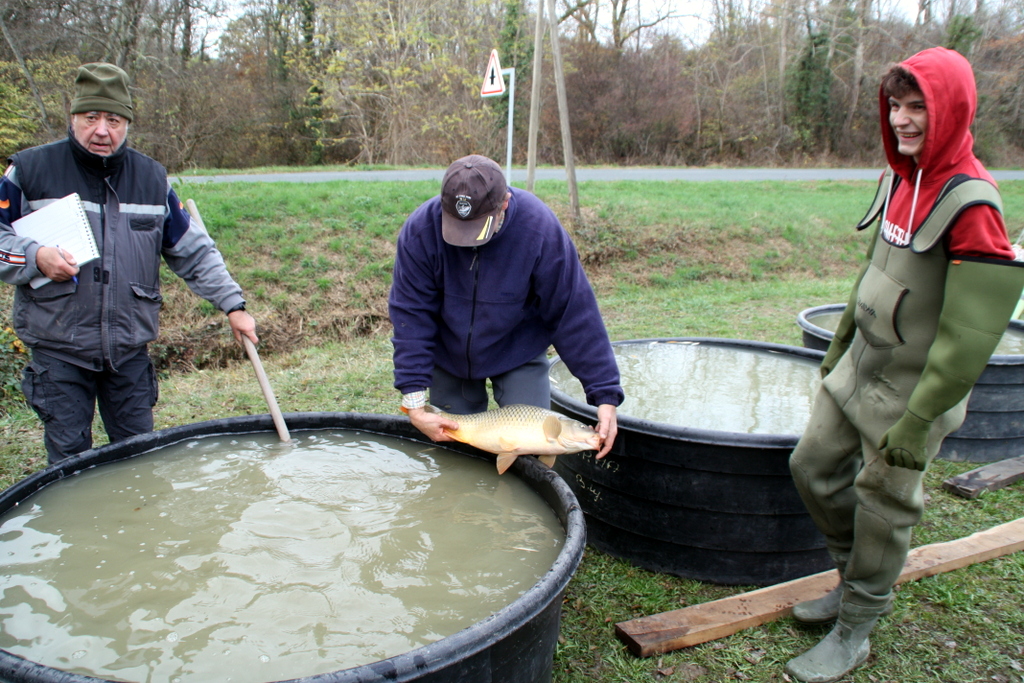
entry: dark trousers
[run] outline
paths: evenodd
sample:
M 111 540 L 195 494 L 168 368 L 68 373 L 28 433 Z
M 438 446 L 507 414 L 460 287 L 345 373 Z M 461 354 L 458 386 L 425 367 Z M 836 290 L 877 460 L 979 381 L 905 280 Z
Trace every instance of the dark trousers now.
M 97 401 L 104 427 L 111 443 L 154 429 L 152 409 L 158 398 L 156 374 L 146 349 L 142 348 L 136 355 L 122 362 L 116 373 L 108 369 L 100 371 L 89 370 L 39 352 L 33 352 L 32 360 L 24 370 L 22 388 L 28 402 L 43 422 L 45 434 L 44 441 L 50 464 L 92 448 L 92 425 Z
M 514 369 L 490 378 L 495 401 L 500 406 L 519 404 L 550 408 L 550 382 L 548 373 L 549 361 L 547 355 L 543 353 L 534 359 Z M 430 393 L 430 404 L 452 414 L 470 414 L 485 411 L 489 407 L 485 379 L 474 380 L 458 378 L 435 365 Z

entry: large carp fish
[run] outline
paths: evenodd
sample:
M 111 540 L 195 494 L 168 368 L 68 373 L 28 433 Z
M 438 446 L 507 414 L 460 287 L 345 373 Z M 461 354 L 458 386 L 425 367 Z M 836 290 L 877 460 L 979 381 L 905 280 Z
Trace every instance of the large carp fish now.
M 446 413 L 428 404 L 425 409 L 458 423 L 460 428 L 453 430 L 445 429 L 445 433 L 453 439 L 497 455 L 497 469 L 500 474 L 505 472 L 513 463 L 518 456 L 526 454 L 536 455 L 540 461 L 549 467 L 553 466 L 557 455 L 600 449 L 600 436 L 592 427 L 550 410 L 530 405 L 515 404 L 474 414 L 461 415 Z

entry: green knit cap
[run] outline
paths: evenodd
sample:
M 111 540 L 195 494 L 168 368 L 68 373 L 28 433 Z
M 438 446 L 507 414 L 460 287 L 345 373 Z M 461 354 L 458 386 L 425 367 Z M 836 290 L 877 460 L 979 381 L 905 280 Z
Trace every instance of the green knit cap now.
M 132 101 L 130 96 L 128 75 L 120 68 L 110 63 L 89 63 L 79 67 L 75 83 L 75 96 L 72 101 L 70 114 L 94 111 L 117 114 L 131 121 L 133 117 Z

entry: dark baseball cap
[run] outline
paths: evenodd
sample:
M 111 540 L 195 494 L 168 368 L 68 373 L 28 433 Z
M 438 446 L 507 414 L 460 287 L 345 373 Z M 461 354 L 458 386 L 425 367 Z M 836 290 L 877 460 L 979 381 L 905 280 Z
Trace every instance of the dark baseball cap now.
M 505 178 L 499 165 L 483 155 L 470 155 L 454 161 L 446 171 L 442 183 L 441 201 L 442 211 L 442 234 L 445 241 L 451 245 L 463 247 L 478 246 L 485 244 L 495 235 L 499 227 L 498 220 L 508 191 Z

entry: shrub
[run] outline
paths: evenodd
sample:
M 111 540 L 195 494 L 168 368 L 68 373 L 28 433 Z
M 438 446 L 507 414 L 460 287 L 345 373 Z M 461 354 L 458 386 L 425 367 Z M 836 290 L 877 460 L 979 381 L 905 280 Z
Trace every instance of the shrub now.
M 0 328 L 0 415 L 7 414 L 11 408 L 25 401 L 20 386 L 22 371 L 29 359 L 29 355 L 25 346 L 10 327 Z

